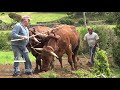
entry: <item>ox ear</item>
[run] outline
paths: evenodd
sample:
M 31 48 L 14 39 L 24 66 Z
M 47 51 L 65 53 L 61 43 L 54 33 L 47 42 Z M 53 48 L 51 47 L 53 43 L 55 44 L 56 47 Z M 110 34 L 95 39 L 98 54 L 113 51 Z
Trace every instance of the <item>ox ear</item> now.
M 58 35 L 55 36 L 57 40 L 58 39 L 61 37 Z
M 51 32 L 47 31 L 47 34 L 50 35 L 50 33 Z
M 33 28 L 33 32 L 36 32 L 34 26 Z

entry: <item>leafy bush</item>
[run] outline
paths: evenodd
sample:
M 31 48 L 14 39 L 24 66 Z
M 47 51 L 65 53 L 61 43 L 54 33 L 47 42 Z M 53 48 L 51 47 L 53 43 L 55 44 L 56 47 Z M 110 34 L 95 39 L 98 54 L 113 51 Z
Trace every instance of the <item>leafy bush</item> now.
M 119 23 L 116 27 L 115 29 L 114 27 L 114 29 L 116 36 L 116 40 L 115 38 L 113 45 L 112 43 L 113 49 L 112 47 L 113 55 L 113 59 L 116 64 L 120 67 L 120 24 Z
M 96 27 L 92 28 L 94 29 L 94 33 L 95 32 L 98 34 L 99 38 L 99 47 L 104 50 L 106 50 L 109 55 L 113 54 L 112 53 L 112 46 L 113 40 L 115 36 L 114 31 L 108 27 L 104 26 L 98 26 L 100 27 Z
M 106 51 L 102 50 L 99 49 L 101 48 L 97 48 L 97 51 L 95 55 L 95 61 L 93 69 L 94 69 L 94 73 L 97 75 L 103 74 L 103 75 L 107 76 L 107 77 L 111 75 L 111 72 L 109 67 L 107 54 Z
M 9 13 L 8 16 L 15 21 L 19 22 L 21 19 L 21 15 L 19 15 L 15 13 Z
M 116 27 L 115 29 L 114 27 L 114 29 L 116 36 L 120 37 L 120 25 L 119 23 Z
M 2 23 L 2 20 L 0 20 L 0 23 Z
M 62 19 L 58 21 L 58 23 L 63 24 L 74 25 L 75 23 L 70 19 Z
M 114 18 L 109 16 L 105 21 L 105 23 L 110 24 L 114 24 L 115 23 Z
M 69 18 L 73 18 L 74 16 L 74 12 L 67 12 L 67 14 Z
M 0 37 L 0 49 L 5 50 L 11 50 L 10 43 L 10 38 L 11 40 L 10 33 L 8 31 L 7 33 L 1 32 L 0 35 L 1 39 Z
M 78 23 L 80 25 L 84 25 L 84 19 L 83 18 L 79 20 Z M 86 19 L 86 24 L 88 24 L 88 19 Z

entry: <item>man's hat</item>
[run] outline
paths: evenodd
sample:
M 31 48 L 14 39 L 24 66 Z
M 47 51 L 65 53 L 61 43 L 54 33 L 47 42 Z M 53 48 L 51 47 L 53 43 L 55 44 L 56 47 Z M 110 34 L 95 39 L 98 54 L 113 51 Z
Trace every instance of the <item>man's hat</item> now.
M 22 16 L 22 19 L 26 19 L 33 20 L 29 17 L 31 16 Z

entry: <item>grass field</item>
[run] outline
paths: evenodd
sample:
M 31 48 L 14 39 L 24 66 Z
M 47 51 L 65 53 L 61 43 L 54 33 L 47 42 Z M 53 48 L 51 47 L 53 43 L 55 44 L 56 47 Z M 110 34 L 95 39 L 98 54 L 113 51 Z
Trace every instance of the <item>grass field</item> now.
M 67 14 L 63 12 L 16 12 L 17 14 L 24 15 L 29 15 L 30 16 L 32 20 L 31 19 L 31 24 L 36 24 L 36 22 L 42 22 L 53 21 L 61 18 L 67 16 Z M 5 15 L 0 15 L 0 19 L 7 23 L 11 23 L 11 20 L 8 15 L 8 12 L 6 12 Z
M 0 64 L 13 64 L 14 60 L 13 52 L 11 51 L 5 52 L 7 51 L 0 51 Z M 30 53 L 29 53 L 31 61 L 34 62 L 35 61 L 35 57 Z

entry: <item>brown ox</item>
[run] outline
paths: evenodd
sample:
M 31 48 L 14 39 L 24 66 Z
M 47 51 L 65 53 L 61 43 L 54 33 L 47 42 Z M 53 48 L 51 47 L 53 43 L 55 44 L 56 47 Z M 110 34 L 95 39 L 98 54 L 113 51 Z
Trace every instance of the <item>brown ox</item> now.
M 30 52 L 34 55 L 32 56 L 35 56 L 36 60 L 36 65 L 35 70 L 37 73 L 37 71 L 41 71 L 41 54 L 40 56 L 41 51 L 36 50 L 33 48 L 43 48 L 44 45 L 46 41 L 45 37 L 41 36 L 35 36 L 37 37 L 30 38 L 29 42 L 27 46 L 29 51 L 32 51 Z M 35 26 L 31 28 L 29 28 L 30 36 L 35 35 L 37 34 L 35 33 L 43 33 L 44 31 L 45 34 L 49 34 L 46 32 L 52 30 L 48 27 L 42 26 Z M 40 70 L 39 69 L 40 66 Z
M 68 56 L 68 61 L 70 65 L 72 70 L 76 70 L 77 68 L 77 52 L 79 47 L 80 41 L 79 33 L 77 32 L 75 27 L 74 26 L 64 25 L 62 26 L 63 27 L 57 26 L 61 28 L 57 28 L 54 30 L 54 34 L 52 33 L 50 33 L 56 37 L 57 38 L 50 38 L 46 45 L 44 45 L 41 56 L 42 60 L 43 60 L 42 71 L 48 71 L 50 68 L 50 63 L 53 62 L 54 58 L 55 55 L 59 60 L 61 64 L 61 67 L 63 67 L 62 64 L 62 57 L 64 53 L 65 55 L 65 52 Z M 73 64 L 74 62 L 74 66 Z

